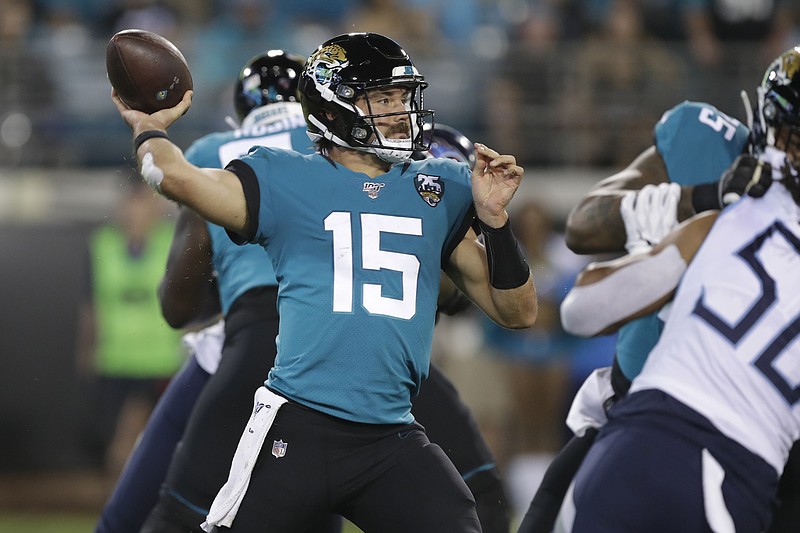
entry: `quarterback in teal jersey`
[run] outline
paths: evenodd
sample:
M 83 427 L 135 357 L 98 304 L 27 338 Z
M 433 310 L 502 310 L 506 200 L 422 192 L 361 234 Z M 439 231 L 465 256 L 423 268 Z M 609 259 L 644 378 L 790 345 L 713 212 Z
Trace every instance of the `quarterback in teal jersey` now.
M 240 431 L 248 416 L 253 392 L 262 382 L 274 360 L 278 321 L 276 310 L 277 280 L 264 249 L 259 245 L 238 246 L 228 238 L 223 228 L 206 222 L 187 208 L 181 209 L 167 267 L 159 292 L 163 313 L 172 327 L 181 328 L 213 319 L 220 311 L 225 321 L 184 337 L 193 355 L 162 396 L 101 515 L 95 533 L 197 532 L 218 490 L 227 478 L 230 457 L 236 448 Z M 297 96 L 297 80 L 306 59 L 281 50 L 268 50 L 252 58 L 243 68 L 234 87 L 234 102 L 238 120 L 232 130 L 209 134 L 195 141 L 186 151 L 186 159 L 199 166 L 221 168 L 256 145 L 289 147 L 302 153 L 314 152 Z M 448 379 L 432 366 L 421 395 L 414 397 L 412 411 L 432 440 L 443 448 L 473 492 L 483 533 L 508 533 L 509 525 L 506 498 L 494 459 L 471 414 Z M 474 163 L 474 146 L 459 131 L 439 123 L 424 130 L 432 142 L 428 152 L 415 154 L 415 158 L 439 157 Z M 457 290 L 440 292 L 439 310 L 450 315 L 467 303 Z M 331 514 L 305 533 L 341 532 L 341 519 Z M 218 428 L 213 439 L 207 438 L 208 427 Z
M 430 442 L 411 414 L 411 401 L 428 372 L 431 340 L 441 269 L 486 314 L 505 327 L 528 328 L 536 318 L 536 296 L 532 278 L 511 231 L 506 209 L 524 174 L 513 158 L 476 144 L 476 166 L 444 160 L 411 161 L 412 152 L 426 148 L 421 143 L 423 122 L 433 114 L 422 106 L 422 91 L 427 84 L 401 47 L 383 35 L 364 33 L 343 35 L 327 41 L 309 58 L 300 80 L 301 104 L 319 153 L 309 155 L 261 146 L 222 170 L 195 168 L 166 137 L 165 129 L 191 107 L 190 93 L 174 108 L 147 115 L 127 108 L 113 95 L 122 117 L 132 126 L 142 177 L 164 195 L 189 206 L 208 220 L 225 227 L 236 240 L 259 242 L 267 248 L 279 283 L 280 332 L 278 354 L 265 386 L 256 391 L 254 408 L 231 465 L 230 478 L 215 499 L 204 525 L 205 530 L 260 531 L 301 531 L 330 511 L 346 517 L 366 532 L 459 532 L 480 531 L 474 501 L 464 482 L 440 448 Z M 471 228 L 475 216 L 483 236 L 483 244 Z

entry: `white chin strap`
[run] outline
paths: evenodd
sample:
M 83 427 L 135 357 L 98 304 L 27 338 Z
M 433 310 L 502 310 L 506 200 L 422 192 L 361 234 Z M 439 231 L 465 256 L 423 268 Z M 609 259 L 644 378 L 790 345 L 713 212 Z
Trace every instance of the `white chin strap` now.
M 399 139 L 388 139 L 384 137 L 382 133 L 375 128 L 377 139 L 373 141 L 373 145 L 369 150 L 376 154 L 381 159 L 390 163 L 402 162 L 410 159 L 412 154 L 412 149 L 413 144 L 411 138 Z
M 410 160 L 413 152 L 413 140 L 418 132 L 418 128 L 416 124 L 416 115 L 408 109 L 411 131 L 410 138 L 394 139 L 387 139 L 379 130 L 372 120 L 368 119 L 366 120 L 371 123 L 372 128 L 375 133 L 375 139 L 373 139 L 372 145 L 365 150 L 371 152 L 384 161 L 391 163 L 395 163 Z M 366 117 L 363 111 L 356 106 L 355 109 L 361 116 Z
M 337 145 L 359 151 L 372 153 L 384 161 L 391 163 L 395 163 L 410 160 L 413 153 L 411 149 L 413 145 L 412 139 L 386 139 L 376 128 L 376 133 L 383 146 L 375 144 L 368 146 L 352 146 L 329 130 L 326 126 L 313 115 L 309 115 L 307 119 L 323 133 L 316 133 L 308 132 L 308 136 L 313 140 L 321 138 L 327 139 Z M 412 132 L 413 132 L 417 125 L 412 126 Z M 377 143 L 378 139 L 373 142 Z

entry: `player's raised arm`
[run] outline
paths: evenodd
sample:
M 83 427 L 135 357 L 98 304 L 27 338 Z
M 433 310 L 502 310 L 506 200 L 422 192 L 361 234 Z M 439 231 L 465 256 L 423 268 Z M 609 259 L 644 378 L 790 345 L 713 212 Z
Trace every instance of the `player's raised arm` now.
M 175 328 L 182 328 L 192 324 L 210 320 L 221 312 L 217 286 L 214 280 L 214 271 L 212 260 L 211 241 L 206 222 L 190 209 L 183 207 L 178 215 L 174 234 L 167 261 L 166 270 L 158 289 L 158 296 L 163 316 L 169 325 Z
M 513 328 L 528 328 L 535 322 L 538 310 L 537 296 L 530 270 L 513 233 L 506 208 L 520 185 L 524 170 L 511 155 L 502 155 L 480 143 L 475 145 L 477 160 L 472 173 L 472 193 L 480 228 L 483 234 L 483 243 L 479 242 L 474 232 L 470 230 L 451 255 L 446 271 L 459 288 L 493 320 L 504 327 Z
M 181 150 L 170 141 L 165 131 L 191 107 L 192 91 L 187 91 L 181 101 L 174 107 L 149 114 L 129 108 L 113 90 L 112 98 L 121 116 L 132 129 L 135 153 L 141 174 L 148 184 L 166 197 L 192 208 L 205 219 L 238 233 L 246 235 L 248 220 L 244 194 L 239 180 L 233 173 L 219 169 L 202 169 L 191 164 L 185 159 Z
M 561 317 L 565 330 L 580 336 L 592 336 L 612 333 L 629 321 L 656 311 L 672 299 L 675 290 L 682 276 L 717 217 L 719 211 L 708 211 L 694 217 L 680 225 L 647 253 L 630 254 L 618 259 L 590 264 L 579 275 L 574 287 L 568 294 L 561 306 Z
M 627 191 L 641 190 L 645 185 L 655 185 L 668 182 L 667 172 L 662 159 L 654 147 L 650 147 L 637 157 L 629 166 L 617 173 L 604 179 L 595 185 L 589 192 L 571 211 L 568 216 L 565 231 L 566 245 L 576 253 L 591 254 L 625 251 L 626 233 L 620 211 L 620 201 Z
M 747 149 L 749 130 L 735 119 L 708 104 L 697 102 L 684 101 L 665 112 L 653 129 L 653 145 L 644 151 L 623 170 L 599 182 L 569 214 L 565 234 L 567 246 L 579 254 L 621 253 L 635 248 L 635 240 L 652 247 L 676 224 L 704 211 L 719 209 L 732 201 L 725 197 L 726 188 L 741 193 L 745 184 L 724 179 L 724 174 L 733 160 Z

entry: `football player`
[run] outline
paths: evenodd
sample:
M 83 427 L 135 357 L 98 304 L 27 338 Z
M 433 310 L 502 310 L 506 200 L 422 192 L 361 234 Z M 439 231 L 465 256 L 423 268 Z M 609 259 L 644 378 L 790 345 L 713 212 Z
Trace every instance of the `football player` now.
M 759 97 L 753 134 L 738 121 L 707 104 L 684 102 L 666 113 L 654 130 L 655 144 L 620 173 L 599 183 L 570 214 L 567 227 L 567 243 L 578 253 L 641 251 L 655 244 L 680 221 L 700 212 L 721 207 L 747 192 L 758 194 L 765 185 L 750 182 L 756 165 L 752 157 L 736 158 L 743 152 L 760 151 L 767 140 L 763 103 L 770 100 Z M 660 336 L 663 323 L 654 313 L 626 323 L 619 331 L 619 342 L 613 368 L 600 370 L 593 376 L 595 380 L 582 388 L 568 422 L 576 435 L 554 460 L 533 500 L 519 531 L 523 533 L 550 531 L 565 491 L 593 440 L 596 430 L 605 420 L 604 410 L 614 399 L 625 395 L 632 379 L 641 370 L 648 353 Z M 767 81 L 779 64 L 796 62 L 797 51 L 793 48 L 775 61 L 768 71 L 758 95 L 772 93 L 773 101 L 798 102 L 795 90 L 790 84 L 768 88 Z M 786 466 L 781 486 L 781 499 L 798 502 L 798 461 L 792 458 Z M 781 506 L 771 531 L 787 531 L 798 521 L 797 504 Z M 797 119 L 785 112 L 781 119 L 787 123 Z M 593 390 L 594 399 L 586 401 Z M 796 449 L 791 458 L 800 455 Z M 722 171 L 733 163 L 727 172 Z
M 216 493 L 228 475 L 229 464 L 252 403 L 252 392 L 259 387 L 274 361 L 278 319 L 276 311 L 277 285 L 270 260 L 261 245 L 235 246 L 221 229 L 185 208 L 181 212 L 166 275 L 160 290 L 163 312 L 173 327 L 182 327 L 205 320 L 221 310 L 226 320 L 196 334 L 186 335 L 195 355 L 162 398 L 158 416 L 154 416 L 101 518 L 97 531 L 139 531 L 143 519 L 153 506 L 170 457 L 180 435 L 184 434 L 173 460 L 157 506 L 147 522 L 146 531 L 198 531 Z M 239 121 L 235 130 L 207 135 L 187 149 L 187 159 L 201 166 L 222 168 L 231 159 L 245 155 L 252 146 L 282 146 L 308 153 L 313 151 L 302 110 L 296 98 L 297 82 L 305 59 L 275 49 L 256 56 L 242 69 L 233 94 Z M 433 367 L 421 394 L 413 400 L 413 414 L 453 461 L 475 497 L 483 531 L 508 532 L 509 523 L 506 499 L 494 460 L 471 415 L 446 377 Z M 474 164 L 474 149 L 469 140 L 452 127 L 437 125 L 424 131 L 431 136 L 431 150 L 414 154 L 415 158 L 446 157 Z M 451 282 L 441 290 L 439 310 L 452 315 L 469 303 Z M 313 531 L 339 531 L 341 520 L 330 514 L 314 527 Z M 209 427 L 232 428 L 226 432 L 218 431 L 212 440 L 206 435 Z

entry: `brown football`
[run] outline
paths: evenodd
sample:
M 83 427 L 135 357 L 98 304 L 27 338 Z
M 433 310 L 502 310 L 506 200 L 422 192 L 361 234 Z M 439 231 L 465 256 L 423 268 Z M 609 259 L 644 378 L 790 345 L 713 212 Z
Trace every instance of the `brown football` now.
M 174 107 L 180 102 L 185 92 L 193 88 L 191 73 L 184 57 L 177 47 L 164 37 L 148 31 L 132 29 L 117 32 L 108 43 L 106 54 L 106 65 L 109 81 L 123 102 L 131 108 L 150 114 L 162 109 Z

